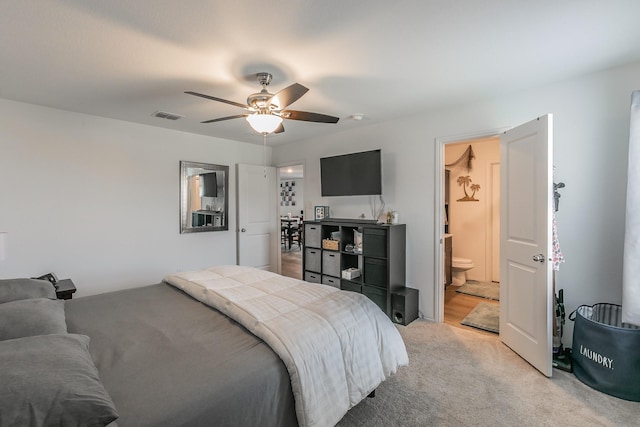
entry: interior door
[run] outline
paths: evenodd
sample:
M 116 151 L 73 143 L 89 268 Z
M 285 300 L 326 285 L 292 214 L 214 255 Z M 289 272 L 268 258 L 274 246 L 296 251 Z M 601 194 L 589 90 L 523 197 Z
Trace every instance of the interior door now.
M 552 182 L 552 115 L 547 115 L 505 132 L 501 137 L 501 211 L 500 337 L 503 342 L 549 378 L 552 374 L 552 326 L 553 304 L 552 269 L 548 260 L 551 254 Z
M 280 230 L 277 212 L 276 185 L 276 169 L 272 167 L 242 164 L 237 164 L 238 201 L 237 260 L 238 265 L 249 266 L 274 272 L 278 272 L 278 265 L 277 256 L 279 248 L 279 234 Z

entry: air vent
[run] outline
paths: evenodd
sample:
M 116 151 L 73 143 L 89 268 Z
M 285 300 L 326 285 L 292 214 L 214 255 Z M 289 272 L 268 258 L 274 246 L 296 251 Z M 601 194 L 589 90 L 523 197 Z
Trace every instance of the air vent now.
M 152 116 L 169 120 L 177 120 L 181 118 L 183 118 L 183 116 L 167 112 L 159 111 L 157 111 L 152 114 Z

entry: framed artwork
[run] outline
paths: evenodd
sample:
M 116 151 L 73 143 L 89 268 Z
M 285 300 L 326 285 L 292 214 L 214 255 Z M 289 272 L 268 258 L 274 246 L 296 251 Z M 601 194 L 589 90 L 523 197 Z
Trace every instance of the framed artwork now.
M 281 199 L 280 206 L 295 206 L 295 195 L 296 197 L 295 189 L 295 181 L 287 181 L 279 183 L 281 188 L 280 195 Z
M 315 220 L 319 220 L 327 218 L 329 218 L 329 206 L 316 206 L 315 209 Z

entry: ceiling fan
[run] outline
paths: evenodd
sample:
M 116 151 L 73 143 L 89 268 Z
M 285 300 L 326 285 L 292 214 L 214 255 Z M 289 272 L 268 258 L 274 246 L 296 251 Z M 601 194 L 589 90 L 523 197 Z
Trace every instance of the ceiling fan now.
M 337 123 L 340 118 L 323 114 L 317 113 L 285 109 L 305 94 L 309 89 L 297 83 L 291 85 L 275 94 L 268 93 L 267 88 L 273 78 L 270 73 L 262 72 L 256 74 L 257 80 L 263 86 L 260 92 L 249 95 L 246 105 L 228 100 L 190 91 L 184 93 L 244 108 L 247 113 L 202 121 L 201 123 L 210 123 L 245 117 L 253 129 L 263 134 L 284 132 L 283 119 L 323 123 Z

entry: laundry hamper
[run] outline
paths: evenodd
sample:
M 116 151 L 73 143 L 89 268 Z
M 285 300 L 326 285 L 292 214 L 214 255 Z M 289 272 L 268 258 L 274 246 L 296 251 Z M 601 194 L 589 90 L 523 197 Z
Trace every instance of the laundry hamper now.
M 579 380 L 593 388 L 607 394 L 631 401 L 640 401 L 640 328 L 636 326 L 621 321 L 622 310 L 620 305 L 600 303 L 592 306 L 581 306 L 569 316 L 570 320 L 575 320 L 573 339 L 572 357 L 573 361 L 573 372 Z

